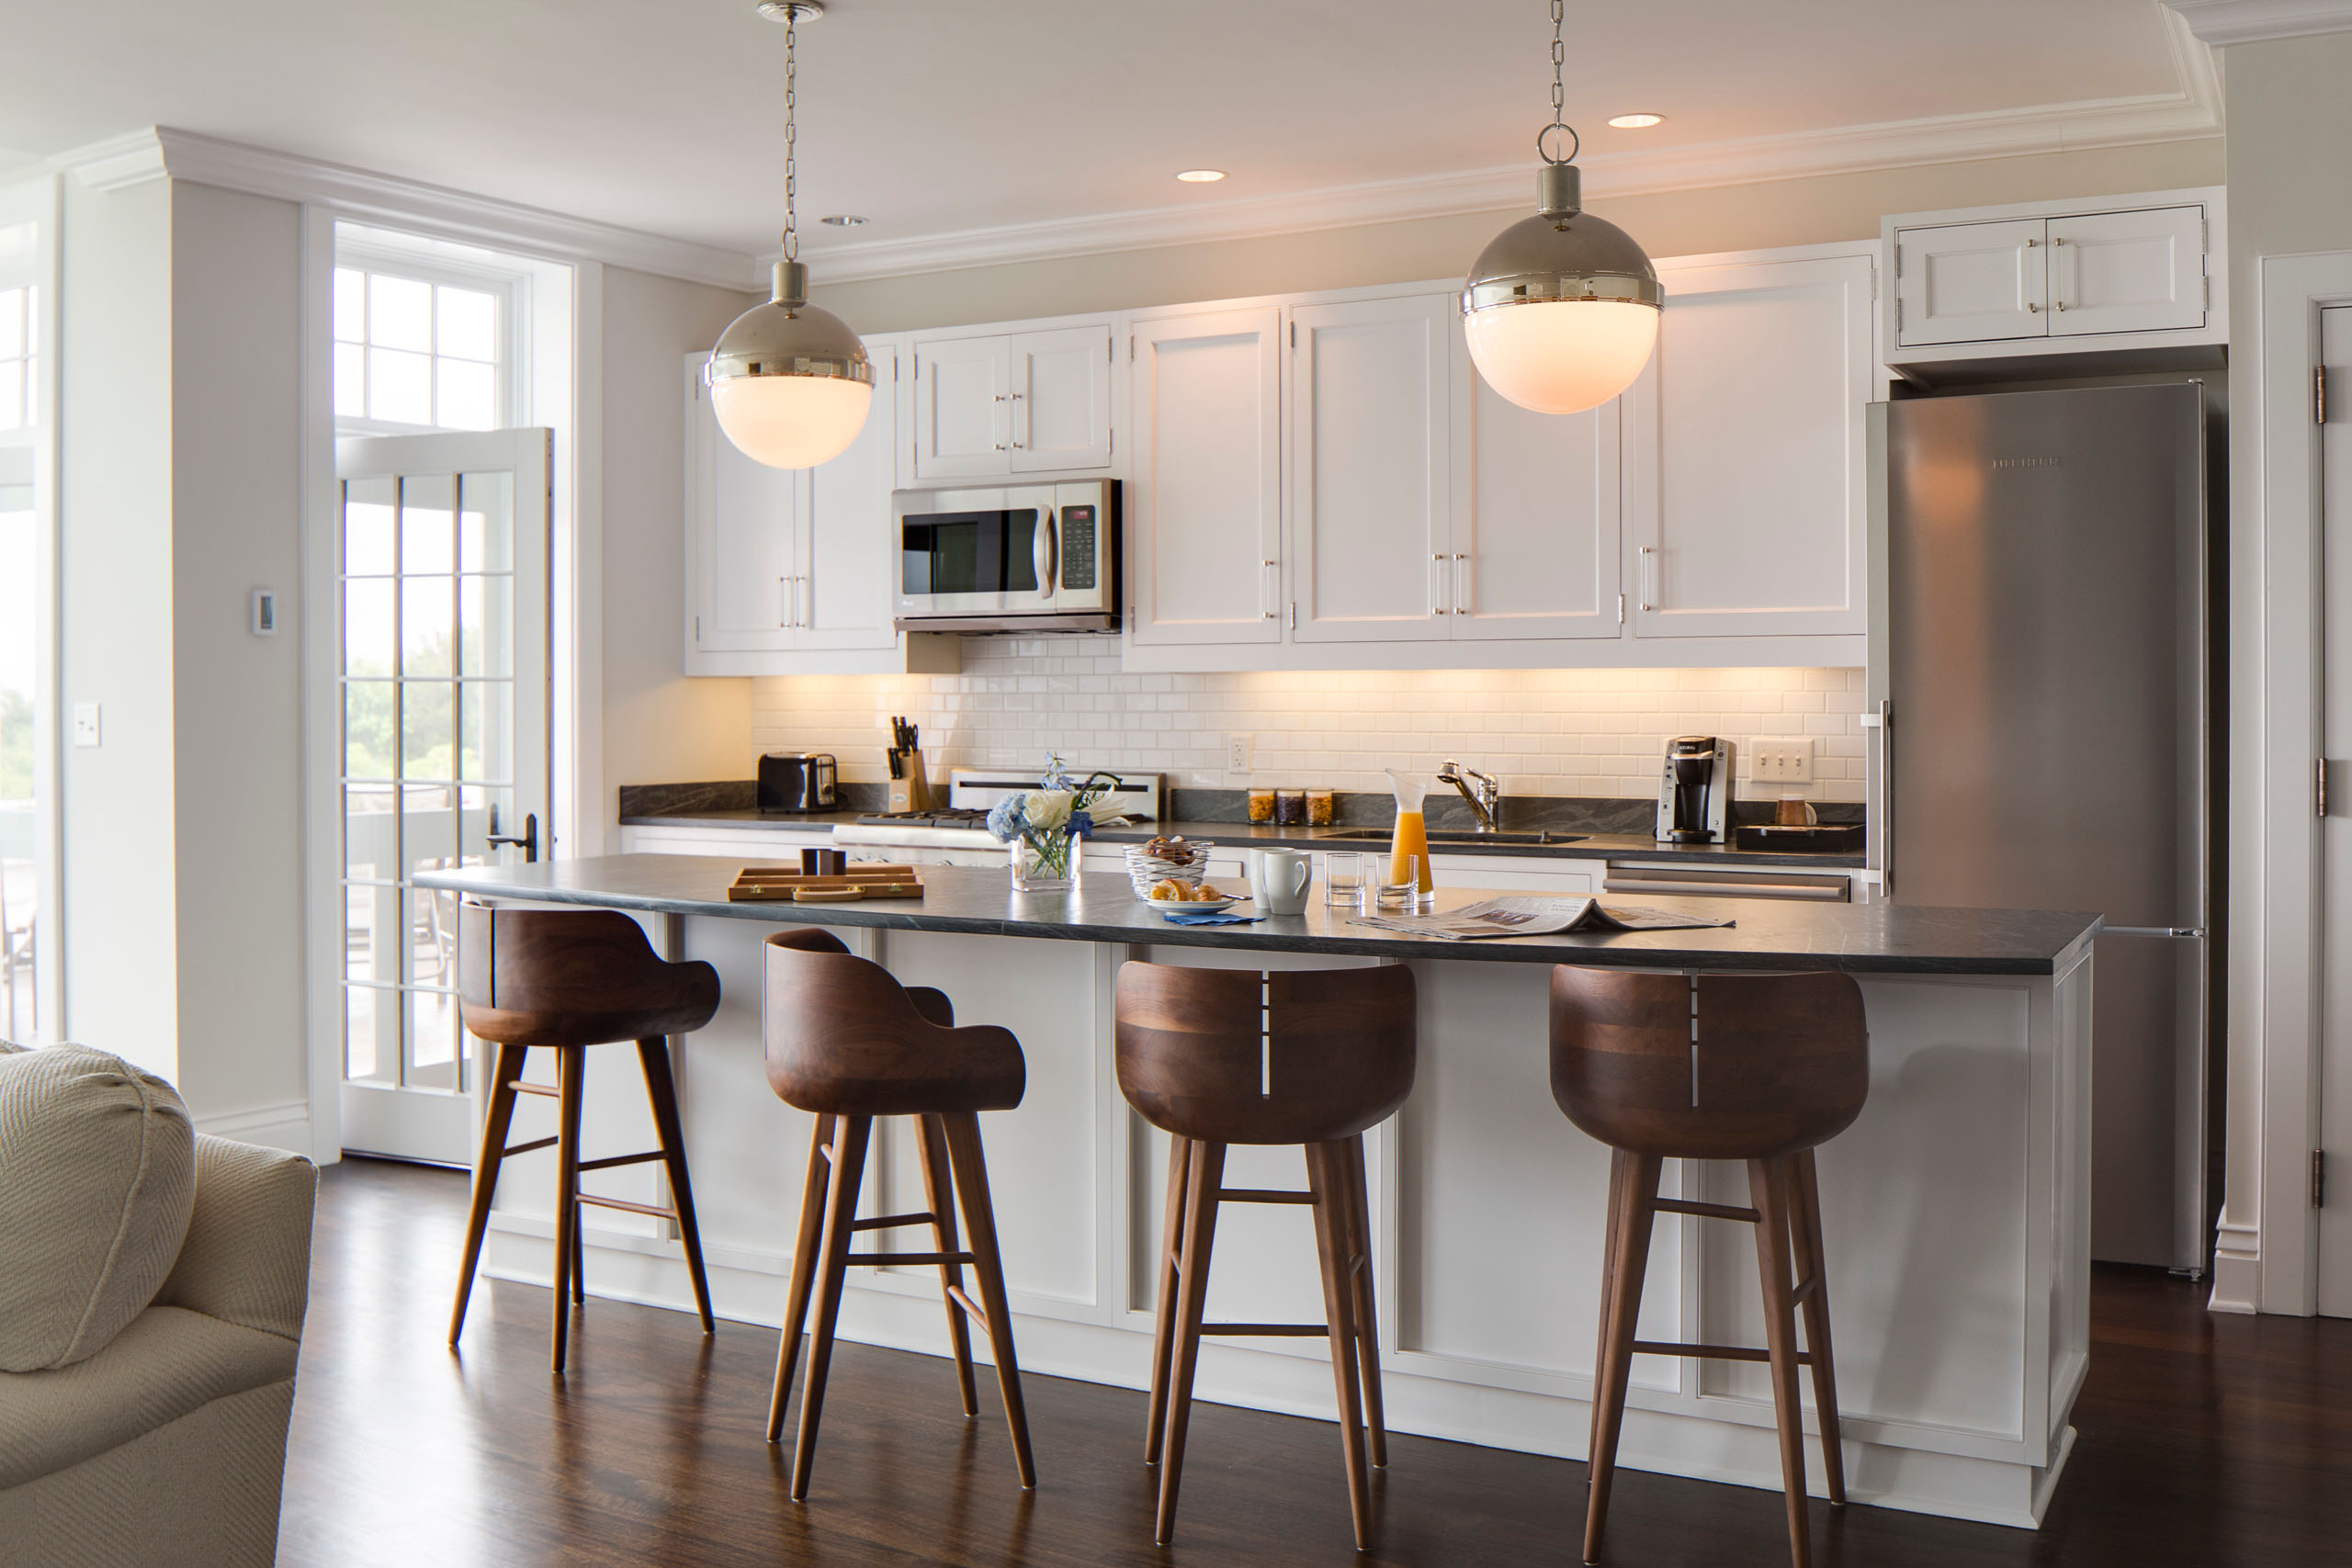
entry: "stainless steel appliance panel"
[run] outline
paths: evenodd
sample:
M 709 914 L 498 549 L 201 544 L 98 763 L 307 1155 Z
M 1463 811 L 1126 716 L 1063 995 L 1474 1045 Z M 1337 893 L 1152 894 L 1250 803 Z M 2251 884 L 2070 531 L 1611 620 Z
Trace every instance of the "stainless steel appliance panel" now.
M 1883 689 L 1889 706 L 1874 832 L 1889 896 L 1908 904 L 2098 910 L 2111 926 L 2202 930 L 2205 920 L 2205 431 L 2201 389 L 2175 385 L 1916 399 L 1885 408 Z M 2101 940 L 2094 981 L 2094 1256 L 2187 1268 L 2202 1259 L 2203 941 L 2120 936 Z

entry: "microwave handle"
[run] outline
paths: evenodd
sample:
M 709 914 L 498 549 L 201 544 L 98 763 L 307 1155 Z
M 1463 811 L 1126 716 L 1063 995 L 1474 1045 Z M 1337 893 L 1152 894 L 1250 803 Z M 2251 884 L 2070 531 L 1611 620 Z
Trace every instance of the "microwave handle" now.
M 1033 535 L 1033 562 L 1041 597 L 1051 597 L 1054 592 L 1058 556 L 1056 514 L 1052 507 L 1040 508 L 1038 525 Z

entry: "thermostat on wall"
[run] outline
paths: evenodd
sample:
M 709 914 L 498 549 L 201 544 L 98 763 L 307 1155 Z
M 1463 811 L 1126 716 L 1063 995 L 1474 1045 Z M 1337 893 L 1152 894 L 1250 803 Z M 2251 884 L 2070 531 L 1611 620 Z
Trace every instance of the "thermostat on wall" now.
M 274 637 L 277 630 L 277 596 L 273 589 L 256 588 L 251 592 L 250 630 L 256 637 Z

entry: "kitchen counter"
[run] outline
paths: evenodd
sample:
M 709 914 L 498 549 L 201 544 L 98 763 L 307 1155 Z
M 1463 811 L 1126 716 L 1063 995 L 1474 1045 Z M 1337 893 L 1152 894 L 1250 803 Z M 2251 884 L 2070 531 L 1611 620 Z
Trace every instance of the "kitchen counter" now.
M 1464 841 L 1451 839 L 1431 842 L 1432 853 L 1657 862 L 1770 868 L 1853 870 L 1866 866 L 1862 852 L 1797 853 L 1663 844 L 1641 835 L 1594 833 L 1546 844 Z M 1385 849 L 1386 837 L 1350 838 L 1364 829 L 1345 825 L 1329 828 L 1256 826 L 1243 822 L 1176 820 L 1100 829 L 1094 837 L 1105 843 L 1141 842 L 1163 833 L 1225 845 Z M 633 815 L 619 818 L 623 826 L 823 830 L 855 820 L 859 813 L 788 814 L 745 809 Z
M 722 1001 L 707 1027 L 673 1043 L 714 1305 L 722 1317 L 771 1325 L 780 1319 L 811 1119 L 775 1100 L 763 1070 L 763 938 L 783 925 L 818 924 L 904 981 L 944 990 L 961 1021 L 1010 1028 L 1028 1064 L 1023 1102 L 981 1119 L 1022 1363 L 1030 1371 L 1141 1388 L 1148 1371 L 1166 1140 L 1125 1106 L 1113 1074 L 1113 991 L 1129 959 L 1256 970 L 1406 963 L 1417 980 L 1418 1082 L 1404 1109 L 1366 1138 L 1388 1420 L 1396 1431 L 1581 1458 L 1588 1429 L 1610 1155 L 1558 1113 L 1548 1089 L 1548 983 L 1555 961 L 1663 971 L 1838 968 L 1855 976 L 1867 1010 L 1872 1081 L 1868 1107 L 1817 1155 L 1850 1492 L 1856 1502 L 2032 1528 L 2075 1441 L 2068 1416 L 2087 1364 L 2091 1003 L 2098 919 L 2088 915 L 1634 896 L 1623 900 L 1736 918 L 1730 929 L 1447 942 L 1352 927 L 1332 910 L 1230 927 L 1170 927 L 1114 874 L 1086 874 L 1073 894 L 1014 896 L 1002 867 L 926 867 L 923 899 L 850 905 L 727 904 L 723 891 L 745 855 L 643 855 L 419 873 L 417 883 L 501 901 L 622 908 L 648 923 L 661 952 L 716 966 Z M 1633 1467 L 1780 1489 L 1774 1416 L 1762 1366 L 1637 1357 L 1620 1461 Z M 1642 1313 L 1642 1337 L 1760 1346 L 1753 1235 L 1746 1226 L 1661 1214 Z M 1221 1229 L 1210 1313 L 1222 1321 L 1319 1322 L 1314 1250 L 1295 1215 L 1269 1210 Z M 1197 1383 L 1203 1399 L 1329 1418 L 1329 1368 L 1320 1346 L 1271 1340 L 1204 1344 Z M 667 1222 L 597 1208 L 585 1216 L 588 1290 L 684 1311 L 693 1300 Z M 841 1314 L 845 1337 L 938 1354 L 947 1349 L 934 1270 L 855 1270 Z M 501 1185 L 484 1264 L 495 1277 L 546 1284 L 550 1277 L 552 1155 L 537 1150 Z M 627 1054 L 593 1052 L 583 1137 L 593 1155 L 644 1146 L 643 1111 Z M 903 1122 L 877 1122 L 869 1213 L 922 1210 L 921 1167 Z M 1664 1195 L 1734 1206 L 1748 1201 L 1745 1171 L 1724 1162 L 1668 1161 Z M 1235 1186 L 1300 1187 L 1295 1148 L 1232 1150 Z M 600 1194 L 658 1205 L 661 1176 L 643 1165 L 596 1172 Z M 515 1140 L 538 1137 L 554 1113 L 534 1099 Z
M 1088 873 L 1072 894 L 1015 895 L 1002 869 L 925 866 L 923 897 L 849 904 L 729 903 L 725 892 L 741 865 L 714 857 L 635 854 L 416 874 L 417 885 L 489 897 L 582 904 L 657 914 L 888 930 L 1374 958 L 1590 964 L 1690 970 L 1837 970 L 1856 974 L 2052 975 L 2072 964 L 2101 926 L 2092 914 L 1631 896 L 1623 900 L 1736 922 L 1722 928 L 1447 941 L 1353 925 L 1348 912 L 1311 900 L 1305 914 L 1226 926 L 1178 926 L 1136 897 L 1125 876 Z M 1440 908 L 1453 908 L 1495 895 L 1449 887 L 1439 891 Z

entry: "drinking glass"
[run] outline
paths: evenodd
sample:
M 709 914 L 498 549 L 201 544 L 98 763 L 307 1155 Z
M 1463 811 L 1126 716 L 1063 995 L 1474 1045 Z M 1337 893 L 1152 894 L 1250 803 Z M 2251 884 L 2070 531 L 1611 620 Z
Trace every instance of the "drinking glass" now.
M 1368 858 L 1364 852 L 1335 851 L 1325 852 L 1323 869 L 1327 906 L 1336 908 L 1358 908 L 1367 874 L 1365 863 Z

